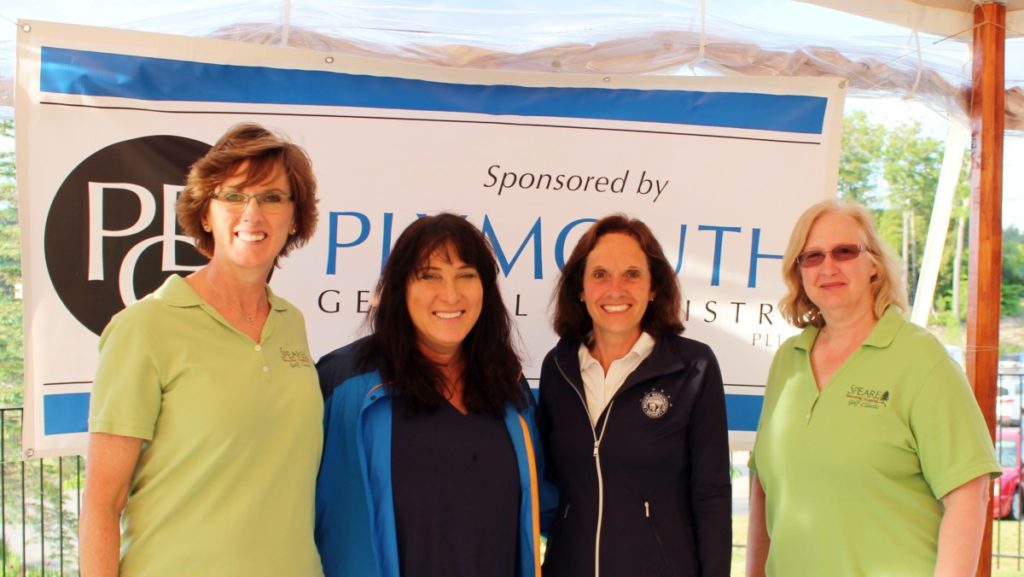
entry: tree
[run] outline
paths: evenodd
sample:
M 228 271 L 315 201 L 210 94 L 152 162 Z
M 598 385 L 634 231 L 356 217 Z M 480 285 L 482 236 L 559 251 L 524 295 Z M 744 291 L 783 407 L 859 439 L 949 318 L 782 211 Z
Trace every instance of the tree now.
M 23 376 L 23 350 L 22 307 L 19 292 L 21 284 L 21 247 L 18 223 L 18 208 L 15 175 L 15 160 L 13 150 L 0 151 L 0 406 L 20 406 L 22 402 Z M 13 140 L 13 120 L 0 120 L 0 139 Z
M 903 260 L 905 278 L 910 294 L 914 294 L 927 231 L 942 163 L 944 143 L 938 139 L 921 136 L 921 125 L 917 122 L 898 125 L 887 133 L 882 151 L 883 175 L 889 187 L 888 204 L 891 211 L 898 211 L 901 225 L 899 239 L 900 255 Z M 891 225 L 887 233 L 892 233 Z
M 883 126 L 872 123 L 864 111 L 856 111 L 845 117 L 839 168 L 838 191 L 840 197 L 854 201 L 864 206 L 876 206 L 880 200 L 877 190 L 877 179 L 881 166 L 881 152 L 884 142 L 885 130 Z

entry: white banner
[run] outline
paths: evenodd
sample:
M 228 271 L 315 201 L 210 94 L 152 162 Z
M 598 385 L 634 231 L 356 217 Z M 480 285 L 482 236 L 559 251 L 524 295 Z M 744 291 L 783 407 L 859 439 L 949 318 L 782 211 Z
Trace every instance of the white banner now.
M 314 358 L 361 336 L 372 289 L 394 238 L 418 215 L 446 210 L 465 215 L 493 241 L 501 265 L 503 293 L 522 338 L 526 376 L 536 385 L 541 359 L 557 340 L 549 325 L 550 297 L 559 268 L 588 223 L 611 212 L 626 212 L 650 224 L 679 272 L 685 297 L 687 336 L 709 343 L 719 357 L 727 387 L 730 427 L 736 447 L 750 442 L 760 409 L 762 387 L 773 351 L 791 331 L 775 310 L 783 289 L 778 266 L 794 220 L 805 207 L 835 193 L 844 84 L 838 79 L 777 78 L 767 79 L 587 76 L 459 70 L 339 57 L 307 50 L 24 21 L 19 32 L 16 112 L 18 175 L 24 253 L 26 385 L 23 447 L 27 458 L 83 451 L 89 390 L 96 364 L 98 335 L 112 314 L 156 288 L 169 273 L 185 274 L 203 262 L 175 225 L 173 206 L 188 167 L 233 123 L 252 120 L 283 132 L 310 152 L 320 184 L 320 224 L 310 244 L 286 259 L 271 281 L 275 291 L 305 311 Z

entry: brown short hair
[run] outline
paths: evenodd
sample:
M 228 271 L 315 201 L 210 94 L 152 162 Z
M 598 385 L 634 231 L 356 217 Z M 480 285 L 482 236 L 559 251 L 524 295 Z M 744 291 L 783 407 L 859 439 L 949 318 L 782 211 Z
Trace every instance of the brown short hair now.
M 279 164 L 286 174 L 295 207 L 295 234 L 290 236 L 278 256 L 285 256 L 295 247 L 302 247 L 314 234 L 318 216 L 316 191 L 317 185 L 309 156 L 303 149 L 282 135 L 274 133 L 255 123 L 241 123 L 230 128 L 206 154 L 192 165 L 187 177 L 186 185 L 177 202 L 177 218 L 185 234 L 193 238 L 200 253 L 211 258 L 215 247 L 213 235 L 203 229 L 202 224 L 211 196 L 224 181 L 234 175 L 243 163 L 248 162 L 246 178 L 239 186 L 243 187 L 264 181 Z
M 614 214 L 598 220 L 582 236 L 562 269 L 554 294 L 555 306 L 553 328 L 560 337 L 570 337 L 583 343 L 593 328 L 593 321 L 579 296 L 583 289 L 583 277 L 587 258 L 603 235 L 614 233 L 626 234 L 637 240 L 646 257 L 651 274 L 651 289 L 656 297 L 649 304 L 641 321 L 641 329 L 654 337 L 670 336 L 683 332 L 684 328 L 681 316 L 681 293 L 678 279 L 661 246 L 647 225 L 641 221 L 621 214 Z
M 871 215 L 865 208 L 851 202 L 831 199 L 812 205 L 800 216 L 793 229 L 782 263 L 782 272 L 788 291 L 779 304 L 779 312 L 793 327 L 802 328 L 811 325 L 821 328 L 826 322 L 819 308 L 809 298 L 802 284 L 802 278 L 796 259 L 803 250 L 813 224 L 822 216 L 835 213 L 847 216 L 857 222 L 864 238 L 865 254 L 875 264 L 877 272 L 871 281 L 875 317 L 880 318 L 891 304 L 904 313 L 908 310 L 907 294 L 903 284 L 897 260 L 882 241 L 875 229 Z

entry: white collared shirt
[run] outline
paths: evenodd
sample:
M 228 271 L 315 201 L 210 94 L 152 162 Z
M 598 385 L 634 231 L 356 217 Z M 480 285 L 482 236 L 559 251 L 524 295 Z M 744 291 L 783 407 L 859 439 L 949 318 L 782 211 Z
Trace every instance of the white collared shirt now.
M 586 344 L 580 344 L 578 355 L 589 413 L 593 425 L 596 425 L 597 420 L 617 391 L 629 376 L 652 352 L 655 344 L 655 339 L 646 332 L 642 332 L 640 336 L 631 349 L 625 356 L 612 362 L 606 375 L 599 361 L 592 356 Z

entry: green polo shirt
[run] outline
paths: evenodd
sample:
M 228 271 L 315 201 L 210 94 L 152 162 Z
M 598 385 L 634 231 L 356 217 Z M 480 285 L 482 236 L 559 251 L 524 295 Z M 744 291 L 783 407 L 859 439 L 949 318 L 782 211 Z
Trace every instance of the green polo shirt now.
M 91 395 L 89 432 L 102 432 L 145 439 L 122 519 L 121 577 L 235 576 L 281 576 L 320 577 L 322 573 L 313 538 L 315 480 L 322 448 L 322 403 L 315 367 L 310 358 L 302 315 L 294 306 L 268 292 L 271 308 L 259 344 L 232 327 L 178 276 L 171 276 L 156 292 L 115 315 L 101 336 L 99 366 Z
M 770 371 L 763 410 L 751 463 L 765 489 L 767 526 L 771 541 L 767 569 L 769 577 L 932 577 L 936 560 L 938 533 L 942 516 L 941 497 L 976 477 L 1000 472 L 985 422 L 962 370 L 932 335 L 903 319 L 895 308 L 890 307 L 861 347 L 839 369 L 822 392 L 817 390 L 808 356 L 819 330 L 811 326 L 779 347 Z

